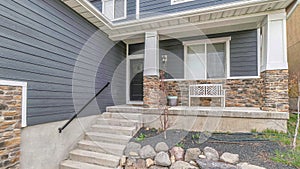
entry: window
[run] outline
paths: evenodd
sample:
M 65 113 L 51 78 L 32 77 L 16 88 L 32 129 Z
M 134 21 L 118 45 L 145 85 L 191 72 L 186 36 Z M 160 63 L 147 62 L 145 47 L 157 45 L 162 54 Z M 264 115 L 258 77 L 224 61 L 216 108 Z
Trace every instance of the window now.
M 216 39 L 187 42 L 184 42 L 185 50 L 185 78 L 187 79 L 196 80 L 218 78 L 224 78 L 228 77 L 229 71 L 229 44 L 230 38 L 216 38 Z
M 195 1 L 193 0 L 171 0 L 171 5 L 179 4 L 182 3 L 191 1 Z
M 105 0 L 101 1 L 103 2 L 102 12 L 108 19 L 113 20 L 125 19 L 126 17 L 126 0 Z

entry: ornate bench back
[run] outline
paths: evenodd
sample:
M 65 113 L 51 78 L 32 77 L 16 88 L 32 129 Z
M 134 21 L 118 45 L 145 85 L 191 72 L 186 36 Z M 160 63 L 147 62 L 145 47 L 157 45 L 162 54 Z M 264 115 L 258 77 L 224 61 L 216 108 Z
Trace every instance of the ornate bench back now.
M 223 97 L 225 94 L 222 84 L 200 84 L 196 85 L 190 85 L 189 88 L 189 93 L 191 97 Z

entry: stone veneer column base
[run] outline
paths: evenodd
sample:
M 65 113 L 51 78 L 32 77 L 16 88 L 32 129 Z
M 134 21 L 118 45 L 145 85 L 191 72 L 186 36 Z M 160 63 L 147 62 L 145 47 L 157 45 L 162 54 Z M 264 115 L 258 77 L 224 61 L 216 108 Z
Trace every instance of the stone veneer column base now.
M 145 106 L 152 108 L 156 108 L 159 106 L 160 94 L 160 86 L 159 77 L 155 75 L 151 75 L 147 76 L 144 76 L 143 83 L 143 88 L 144 94 L 143 101 Z
M 16 169 L 20 168 L 20 153 L 21 131 L 21 121 L 22 99 L 22 87 L 6 86 L 0 86 L 0 136 L 1 134 L 0 141 L 0 168 L 5 168 Z
M 289 106 L 288 85 L 288 70 L 268 70 L 261 73 L 262 83 L 262 104 L 261 109 L 265 111 L 269 111 L 288 112 L 289 110 Z

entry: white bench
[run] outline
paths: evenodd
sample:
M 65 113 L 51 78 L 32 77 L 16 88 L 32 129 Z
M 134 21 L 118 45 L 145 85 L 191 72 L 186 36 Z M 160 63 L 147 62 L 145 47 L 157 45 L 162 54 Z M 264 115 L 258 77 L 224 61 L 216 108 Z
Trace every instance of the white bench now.
M 196 98 L 203 97 L 220 97 L 221 99 L 221 106 L 224 107 L 225 107 L 225 91 L 223 88 L 222 84 L 198 84 L 196 85 L 190 85 L 189 88 L 189 106 L 191 106 L 191 98 L 198 97 Z

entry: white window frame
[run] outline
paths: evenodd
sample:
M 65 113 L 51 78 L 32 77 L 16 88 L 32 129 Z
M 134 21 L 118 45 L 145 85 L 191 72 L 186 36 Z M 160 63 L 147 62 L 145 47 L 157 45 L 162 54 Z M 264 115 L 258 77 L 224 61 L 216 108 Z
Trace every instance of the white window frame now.
M 184 48 L 184 79 L 187 79 L 188 75 L 187 77 L 188 70 L 187 61 L 187 51 L 188 46 L 193 45 L 205 45 L 205 50 L 208 44 L 221 43 L 225 43 L 226 51 L 225 55 L 226 59 L 226 73 L 224 78 L 207 78 L 207 69 L 205 66 L 205 78 L 203 79 L 188 79 L 189 80 L 198 80 L 217 79 L 226 79 L 230 77 L 230 45 L 231 37 L 224 37 L 220 38 L 216 38 L 199 40 L 191 41 L 187 41 L 183 42 Z M 207 64 L 207 61 L 204 63 Z M 204 51 L 206 52 L 206 50 Z M 207 55 L 207 53 L 205 54 Z M 206 57 L 207 60 L 207 56 Z
M 195 0 L 171 0 L 171 5 L 174 5 L 183 3 L 193 1 Z
M 13 86 L 22 87 L 22 102 L 21 123 L 21 127 L 26 127 L 27 125 L 27 82 L 13 81 L 8 80 L 4 80 L 0 79 L 0 85 L 3 86 Z
M 114 14 L 115 16 L 115 0 L 102 0 L 102 15 L 103 13 L 105 17 L 104 11 L 105 5 L 104 5 L 106 1 L 113 1 L 113 10 L 112 8 L 113 18 L 112 17 L 111 21 L 115 21 L 125 19 L 127 18 L 127 0 L 124 0 L 124 17 L 116 18 L 115 18 Z

